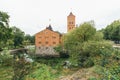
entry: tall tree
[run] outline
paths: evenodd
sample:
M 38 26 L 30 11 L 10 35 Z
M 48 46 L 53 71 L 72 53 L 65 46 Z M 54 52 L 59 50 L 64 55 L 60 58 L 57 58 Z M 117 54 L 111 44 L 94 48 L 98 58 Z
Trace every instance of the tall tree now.
M 9 15 L 5 12 L 0 11 L 0 25 L 3 27 L 9 27 L 8 21 L 9 23 Z
M 22 32 L 19 28 L 15 27 L 12 27 L 13 32 L 14 34 L 14 38 L 13 43 L 14 41 L 14 46 L 15 48 L 20 47 L 23 45 L 24 38 L 24 34 L 25 35 L 23 31 Z
M 9 45 L 10 44 L 12 44 L 12 40 L 11 40 L 13 36 L 12 34 L 12 30 L 9 26 L 9 15 L 5 12 L 1 12 L 0 10 L 0 48 L 3 48 Z
M 65 44 L 69 42 L 70 43 L 74 44 L 78 43 L 82 43 L 82 42 L 90 40 L 90 39 L 94 37 L 91 36 L 95 35 L 96 31 L 96 29 L 94 27 L 93 23 L 89 22 L 86 22 L 80 25 L 80 26 L 66 34 L 64 38 L 64 42 Z
M 88 41 L 94 38 L 93 36 L 96 34 L 96 29 L 94 28 L 94 24 L 90 22 L 86 22 L 80 25 L 80 26 L 66 34 L 63 38 L 64 42 L 64 47 L 66 51 L 67 49 L 68 54 L 69 53 L 71 61 L 73 61 L 73 63 L 78 62 L 77 60 L 79 60 L 80 52 L 81 50 L 82 52 L 82 49 L 83 43 Z
M 89 22 L 86 22 L 82 24 L 78 27 L 68 33 L 63 37 L 64 42 L 63 49 L 64 47 L 63 51 L 64 50 L 68 53 L 70 57 L 70 61 L 71 61 L 73 65 L 80 65 L 82 67 L 89 67 L 94 65 L 94 61 L 91 59 L 94 58 L 95 56 L 99 56 L 100 57 L 102 53 L 101 54 L 102 50 L 106 49 L 104 50 L 110 51 L 111 46 L 111 42 L 108 42 L 103 39 L 103 35 L 102 32 L 96 31 L 96 30 L 93 23 Z
M 35 36 L 34 35 L 32 36 L 28 34 L 26 34 L 24 40 L 26 41 L 24 42 L 29 42 L 29 44 L 34 44 L 35 42 L 35 38 L 34 40 Z
M 113 22 L 104 29 L 104 38 L 110 40 L 117 42 L 115 43 L 120 43 L 120 20 L 117 20 Z

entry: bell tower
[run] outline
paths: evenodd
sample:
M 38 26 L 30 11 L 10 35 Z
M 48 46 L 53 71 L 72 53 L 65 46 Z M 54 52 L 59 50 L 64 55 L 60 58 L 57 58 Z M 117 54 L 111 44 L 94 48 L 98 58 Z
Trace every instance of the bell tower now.
M 68 32 L 75 28 L 75 14 L 74 16 L 72 12 L 70 12 L 70 13 L 67 17 L 67 32 Z

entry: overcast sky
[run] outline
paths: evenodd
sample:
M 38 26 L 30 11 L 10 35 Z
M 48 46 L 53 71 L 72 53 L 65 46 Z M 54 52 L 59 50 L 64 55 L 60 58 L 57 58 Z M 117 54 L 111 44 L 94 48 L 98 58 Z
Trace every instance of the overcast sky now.
M 66 32 L 67 26 L 67 17 L 72 10 L 73 13 L 76 17 L 76 24 L 78 24 L 78 25 L 86 21 L 94 20 L 96 25 L 96 28 L 99 29 L 106 27 L 106 26 L 115 20 L 116 20 L 120 19 L 120 0 L 0 0 L 0 11 L 2 11 L 7 12 L 10 16 L 10 25 L 13 26 L 19 27 L 22 30 L 27 34 L 31 34 L 32 35 L 44 29 L 45 29 L 50 23 L 55 31 Z M 51 20 L 51 21 L 48 20 L 52 19 Z

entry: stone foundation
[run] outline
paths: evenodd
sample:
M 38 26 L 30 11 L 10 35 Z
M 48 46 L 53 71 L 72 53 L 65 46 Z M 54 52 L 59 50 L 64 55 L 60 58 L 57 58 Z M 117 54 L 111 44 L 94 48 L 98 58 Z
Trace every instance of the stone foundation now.
M 58 57 L 59 55 L 59 53 L 54 50 L 54 47 L 48 47 L 42 46 L 40 47 L 36 47 L 36 53 L 35 54 L 42 57 L 46 56 L 51 57 L 56 57 L 54 56 Z

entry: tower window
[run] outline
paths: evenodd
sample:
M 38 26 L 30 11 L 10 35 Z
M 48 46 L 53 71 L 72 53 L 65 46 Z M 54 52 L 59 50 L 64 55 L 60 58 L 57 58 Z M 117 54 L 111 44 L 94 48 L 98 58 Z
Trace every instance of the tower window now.
M 69 22 L 69 24 L 73 24 L 73 22 Z
M 38 43 L 41 44 L 41 42 Z

